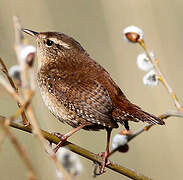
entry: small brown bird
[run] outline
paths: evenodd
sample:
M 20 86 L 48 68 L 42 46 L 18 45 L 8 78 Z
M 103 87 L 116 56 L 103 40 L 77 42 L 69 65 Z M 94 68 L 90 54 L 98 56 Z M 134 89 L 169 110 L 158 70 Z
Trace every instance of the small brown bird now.
M 156 124 L 163 125 L 164 123 L 162 120 L 144 111 L 139 107 L 131 103 L 126 97 L 115 82 L 112 79 L 108 72 L 104 68 L 91 58 L 85 49 L 74 39 L 62 33 L 54 32 L 36 32 L 27 29 L 23 29 L 24 32 L 34 37 L 37 41 L 38 67 L 38 84 L 43 99 L 46 105 L 49 109 L 61 122 L 64 122 L 75 128 L 72 131 L 60 137 L 61 141 L 55 148 L 55 153 L 71 135 L 81 129 L 90 130 L 95 130 L 106 129 L 107 133 L 107 141 L 106 150 L 103 156 L 103 162 L 100 169 L 100 173 L 104 172 L 105 165 L 109 152 L 109 145 L 111 130 L 114 128 L 118 128 L 118 122 L 124 125 L 127 130 L 129 130 L 128 121 L 132 121 L 137 122 L 142 121 L 151 124 Z

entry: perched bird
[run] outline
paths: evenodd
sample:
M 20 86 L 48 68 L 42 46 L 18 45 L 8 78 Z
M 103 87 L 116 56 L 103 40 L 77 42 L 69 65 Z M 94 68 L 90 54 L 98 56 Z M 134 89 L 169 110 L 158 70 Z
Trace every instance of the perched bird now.
M 114 128 L 118 128 L 118 123 L 123 124 L 127 130 L 129 130 L 128 121 L 132 121 L 137 122 L 142 121 L 151 124 L 156 124 L 163 125 L 164 123 L 162 120 L 144 111 L 139 107 L 130 102 L 123 93 L 118 86 L 112 79 L 108 72 L 94 60 L 90 56 L 84 48 L 74 39 L 62 33 L 54 32 L 37 32 L 27 29 L 23 29 L 24 32 L 34 37 L 37 43 L 38 67 L 38 72 L 37 76 L 38 84 L 43 100 L 48 108 L 60 121 L 68 124 L 74 128 L 73 130 L 60 137 L 61 140 L 54 150 L 57 151 L 71 135 L 81 129 L 90 130 L 95 130 L 106 129 L 107 133 L 107 141 L 106 150 L 103 156 L 103 162 L 100 168 L 100 173 L 104 172 L 105 165 L 109 152 L 109 146 L 111 130 Z

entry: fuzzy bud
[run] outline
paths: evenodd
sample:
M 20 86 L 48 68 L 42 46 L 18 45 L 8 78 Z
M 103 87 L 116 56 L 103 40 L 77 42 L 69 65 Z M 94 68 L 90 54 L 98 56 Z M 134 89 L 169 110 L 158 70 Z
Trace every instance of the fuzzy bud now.
M 32 67 L 36 51 L 36 48 L 34 46 L 30 45 L 25 45 L 21 47 L 20 56 L 20 58 L 26 62 L 30 67 Z
M 143 82 L 145 85 L 153 87 L 153 86 L 157 86 L 158 84 L 158 78 L 155 70 L 154 69 L 150 71 L 143 77 Z
M 144 35 L 143 31 L 139 28 L 135 26 L 129 26 L 125 28 L 123 32 L 124 38 L 124 39 L 130 41 L 128 42 L 136 43 L 140 40 L 143 40 L 144 36 Z
M 15 65 L 11 67 L 8 71 L 9 75 L 14 79 L 16 84 L 19 86 L 21 86 L 21 67 L 19 65 Z
M 68 173 L 72 175 L 73 176 L 77 176 L 80 172 L 81 174 L 81 172 L 83 168 L 81 163 L 80 160 L 76 154 L 67 149 L 62 147 L 62 148 L 59 149 L 56 154 L 59 161 Z M 61 173 L 57 171 L 56 170 L 57 177 L 60 179 L 64 178 L 63 177 Z
M 137 65 L 139 68 L 140 69 L 144 71 L 148 71 L 153 68 L 153 65 L 147 56 L 146 53 L 141 53 L 143 54 L 139 54 L 137 57 Z M 150 55 L 153 59 L 155 57 L 153 53 L 154 52 L 150 52 Z
M 127 144 L 128 140 L 127 136 L 125 135 L 117 134 L 113 137 L 112 144 L 112 149 L 115 149 L 119 147 L 119 146 L 123 146 L 123 145 Z

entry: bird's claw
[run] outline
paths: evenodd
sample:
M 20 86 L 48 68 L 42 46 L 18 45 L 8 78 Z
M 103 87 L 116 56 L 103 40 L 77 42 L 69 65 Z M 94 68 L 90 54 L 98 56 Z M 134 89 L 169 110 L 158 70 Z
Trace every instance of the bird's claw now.
M 104 173 L 105 173 L 104 168 L 105 170 L 105 166 L 110 164 L 112 163 L 108 160 L 105 152 L 101 152 L 97 154 L 101 157 L 102 157 L 102 164 L 100 164 L 96 162 L 94 162 L 94 167 L 93 176 L 95 177 Z M 99 166 L 99 172 L 97 172 L 98 168 Z
M 52 132 L 51 134 L 59 138 L 60 139 L 62 139 L 63 135 L 63 134 L 56 132 Z M 52 143 L 53 142 L 49 141 L 49 144 L 52 149 Z
M 55 132 L 51 133 L 51 134 L 59 138 L 60 139 L 62 139 L 63 135 L 63 134 L 56 132 Z
M 101 175 L 100 170 L 101 165 L 97 162 L 94 162 L 93 166 L 94 165 L 93 173 L 93 177 L 95 177 Z M 105 173 L 105 172 L 106 171 L 102 172 Z M 98 171 L 98 169 L 99 169 L 99 170 Z

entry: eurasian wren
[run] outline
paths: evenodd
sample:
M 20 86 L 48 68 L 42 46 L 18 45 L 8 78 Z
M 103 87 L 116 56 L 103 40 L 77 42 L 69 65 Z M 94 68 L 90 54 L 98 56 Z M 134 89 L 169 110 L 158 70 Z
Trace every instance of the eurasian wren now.
M 127 130 L 129 130 L 128 121 L 132 121 L 137 122 L 142 121 L 151 124 L 156 124 L 163 125 L 164 123 L 162 120 L 144 111 L 139 107 L 131 103 L 126 97 L 115 82 L 112 79 L 108 72 L 104 68 L 91 58 L 85 49 L 74 39 L 62 33 L 54 32 L 36 32 L 26 29 L 22 30 L 33 37 L 37 40 L 38 68 L 38 85 L 40 89 L 42 97 L 46 105 L 49 109 L 61 122 L 64 122 L 75 128 L 72 131 L 62 136 L 60 142 L 55 149 L 55 152 L 61 147 L 68 137 L 82 128 L 86 130 L 94 130 L 107 129 L 107 143 L 106 150 L 103 156 L 103 161 L 100 172 L 103 173 L 106 161 L 109 154 L 109 145 L 111 130 L 114 128 L 118 128 L 118 122 L 124 125 Z

